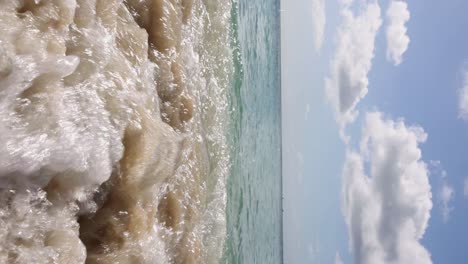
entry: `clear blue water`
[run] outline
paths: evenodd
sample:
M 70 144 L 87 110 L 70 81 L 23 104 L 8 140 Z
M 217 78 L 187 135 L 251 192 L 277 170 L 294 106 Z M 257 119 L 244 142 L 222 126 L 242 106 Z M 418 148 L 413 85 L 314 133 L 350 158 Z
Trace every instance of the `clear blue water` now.
M 224 263 L 282 263 L 281 160 L 281 114 L 280 60 L 280 37 L 279 0 L 240 0 L 233 3 L 232 18 L 232 34 L 236 72 L 236 77 L 233 83 L 231 98 L 232 113 L 234 122 L 231 129 L 232 161 L 232 168 L 227 187 L 227 236 Z

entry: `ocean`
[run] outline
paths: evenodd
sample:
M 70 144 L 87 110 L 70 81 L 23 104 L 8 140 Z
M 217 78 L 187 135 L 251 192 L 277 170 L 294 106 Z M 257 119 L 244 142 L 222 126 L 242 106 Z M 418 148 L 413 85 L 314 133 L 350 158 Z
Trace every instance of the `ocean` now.
M 0 263 L 282 263 L 281 180 L 281 130 L 279 1 L 145 0 L 13 0 L 0 3 Z
M 279 1 L 273 0 L 268 1 L 260 0 L 241 0 L 234 2 L 234 10 L 238 11 L 233 21 L 235 33 L 237 31 L 239 57 L 235 60 L 237 67 L 233 93 L 234 105 L 238 110 L 234 112 L 235 127 L 233 127 L 232 134 L 234 150 L 232 159 L 233 169 L 228 179 L 227 220 L 227 237 L 225 257 L 226 263 L 282 263 L 282 239 L 281 152 L 281 116 L 280 57 L 280 38 Z

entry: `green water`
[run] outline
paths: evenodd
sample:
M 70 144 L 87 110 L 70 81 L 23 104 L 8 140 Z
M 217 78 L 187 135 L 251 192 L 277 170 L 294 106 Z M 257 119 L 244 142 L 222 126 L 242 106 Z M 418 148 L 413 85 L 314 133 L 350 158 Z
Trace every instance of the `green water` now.
M 233 3 L 231 31 L 235 72 L 231 94 L 232 123 L 230 135 L 232 150 L 232 167 L 227 186 L 227 237 L 223 263 L 282 263 L 281 190 L 281 132 L 280 63 L 279 59 L 280 41 L 279 0 L 240 0 Z

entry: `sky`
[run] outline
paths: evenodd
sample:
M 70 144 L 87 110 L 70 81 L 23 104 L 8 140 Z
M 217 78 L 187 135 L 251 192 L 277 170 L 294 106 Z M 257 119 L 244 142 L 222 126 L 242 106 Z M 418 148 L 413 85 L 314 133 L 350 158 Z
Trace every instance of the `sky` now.
M 284 263 L 454 263 L 466 263 L 468 239 L 468 126 L 468 39 L 463 32 L 468 26 L 468 2 L 464 0 L 437 1 L 417 0 L 293 0 L 281 2 L 282 36 L 283 175 L 284 205 Z

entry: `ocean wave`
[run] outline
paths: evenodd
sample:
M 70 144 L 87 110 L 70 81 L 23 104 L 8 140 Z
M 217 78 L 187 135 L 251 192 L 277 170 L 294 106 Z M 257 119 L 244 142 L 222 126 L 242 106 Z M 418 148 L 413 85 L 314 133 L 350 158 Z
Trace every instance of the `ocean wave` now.
M 230 47 L 230 4 L 215 1 L 167 0 L 18 0 L 0 2 L 0 180 L 0 263 L 217 263 L 221 257 L 226 233 L 225 205 L 226 201 L 225 181 L 230 169 L 228 130 L 230 123 L 228 96 L 233 72 L 232 51 Z

